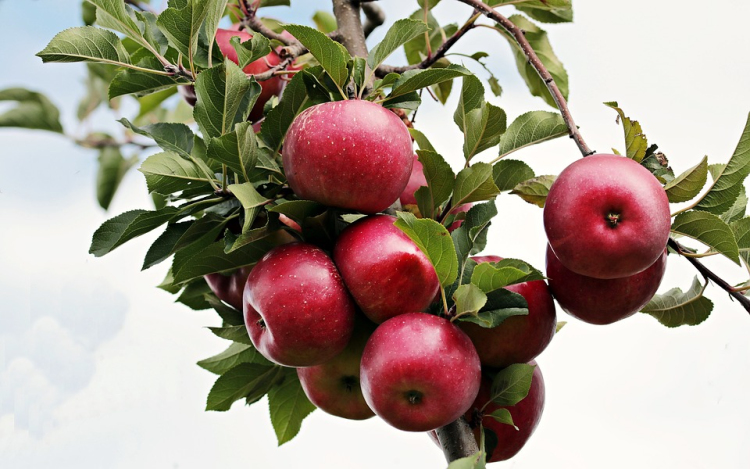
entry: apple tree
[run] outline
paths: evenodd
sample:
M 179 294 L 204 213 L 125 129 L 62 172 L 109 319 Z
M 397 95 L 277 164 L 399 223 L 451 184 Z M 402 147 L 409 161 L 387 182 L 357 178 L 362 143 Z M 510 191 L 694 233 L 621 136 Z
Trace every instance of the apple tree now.
M 719 161 L 679 162 L 687 168 L 677 173 L 640 126 L 615 102 L 606 103 L 624 128 L 624 142 L 614 142 L 612 154 L 597 153 L 588 146 L 567 105 L 569 77 L 544 28 L 573 21 L 572 0 L 448 0 L 466 4 L 466 21 L 440 25 L 431 12 L 441 0 L 416 0 L 412 16 L 396 20 L 376 45 L 365 39 L 384 23 L 388 8 L 370 0 L 323 0 L 309 27 L 265 16 L 265 7 L 290 5 L 290 0 L 171 0 L 161 12 L 146 0 L 86 0 L 82 2 L 83 26 L 60 31 L 38 55 L 44 62 L 86 62 L 88 94 L 81 99 L 77 117 L 86 122 L 102 106 L 117 110 L 122 100 L 137 100 L 137 114 L 119 120 L 123 129 L 118 136 L 96 131 L 74 141 L 97 152 L 100 169 L 95 184 L 98 203 L 107 210 L 124 175 L 135 168 L 143 174 L 155 206 L 114 215 L 94 233 L 89 252 L 99 258 L 142 234 L 161 230 L 142 263 L 145 270 L 166 261 L 171 265 L 161 287 L 190 309 L 214 309 L 222 323 L 210 331 L 230 344 L 226 350 L 197 364 L 218 377 L 207 398 L 206 411 L 228 411 L 237 400 L 252 406 L 266 395 L 279 445 L 297 436 L 304 418 L 316 408 L 342 418 L 360 420 L 377 416 L 399 430 L 426 432 L 440 445 L 452 469 L 472 468 L 513 457 L 533 434 L 544 407 L 544 380 L 535 359 L 561 329 L 555 304 L 577 320 L 607 325 L 641 312 L 669 327 L 696 326 L 708 319 L 714 304 L 704 294 L 711 283 L 750 313 L 750 280 L 733 286 L 709 269 L 704 258 L 718 255 L 750 270 L 750 220 L 743 183 L 750 172 L 750 120 L 731 158 Z M 501 193 L 512 194 L 540 208 L 548 241 L 546 269 L 484 252 Z M 483 60 L 506 49 L 460 54 L 450 51 L 470 30 L 489 27 L 511 45 L 518 71 L 543 110 L 530 110 L 512 120 L 484 94 L 501 95 L 502 85 Z M 463 135 L 463 165 L 457 173 L 419 128 L 417 117 L 423 99 L 447 102 L 451 94 L 460 97 L 452 119 Z M 15 103 L 0 116 L 0 125 L 64 133 L 56 106 L 39 93 L 16 87 L 0 91 L 0 100 Z M 512 157 L 512 153 L 566 135 L 583 156 L 556 177 Z M 685 257 L 697 271 L 694 282 L 657 295 L 669 258 Z M 407 62 L 397 65 L 390 57 L 401 49 Z

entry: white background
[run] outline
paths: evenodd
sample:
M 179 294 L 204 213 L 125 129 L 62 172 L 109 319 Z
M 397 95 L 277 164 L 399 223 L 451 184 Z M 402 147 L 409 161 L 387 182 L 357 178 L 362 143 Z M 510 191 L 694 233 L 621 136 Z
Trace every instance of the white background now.
M 150 207 L 141 174 L 129 173 L 108 214 L 97 208 L 94 197 L 95 153 L 78 148 L 56 135 L 0 128 L 0 458 L 1 468 L 381 468 L 445 468 L 441 453 L 425 435 L 400 432 L 375 419 L 352 423 L 317 412 L 304 422 L 299 438 L 277 449 L 264 400 L 250 408 L 238 404 L 227 414 L 202 411 L 214 377 L 194 364 L 228 345 L 203 327 L 218 324 L 215 313 L 191 311 L 154 286 L 160 282 L 167 265 L 140 273 L 141 259 L 154 236 L 146 236 L 99 260 L 87 254 L 91 233 L 108 217 L 129 209 Z M 540 426 L 524 450 L 504 466 L 518 468 L 750 468 L 750 315 L 718 289 L 708 288 L 716 306 L 709 320 L 697 327 L 669 330 L 642 314 L 612 326 L 590 326 L 558 314 L 569 323 L 539 359 L 547 385 L 547 404 Z M 571 77 L 571 110 L 590 145 L 600 151 L 623 147 L 622 130 L 603 101 L 617 100 L 667 155 L 678 173 L 709 155 L 709 162 L 726 162 L 733 152 L 750 110 L 747 22 L 750 4 L 742 0 L 612 2 L 576 0 L 574 25 L 543 25 Z M 87 130 L 74 123 L 75 107 L 83 92 L 83 65 L 43 65 L 34 55 L 60 30 L 79 25 L 79 0 L 0 0 L 0 87 L 25 86 L 48 93 L 62 109 L 66 132 L 80 136 Z M 522 258 L 542 268 L 545 243 L 539 209 L 505 194 L 498 199 L 500 214 L 493 226 L 487 253 Z M 532 109 L 549 109 L 539 98 L 531 98 L 520 79 L 506 41 L 482 28 L 469 33 L 456 50 L 492 52 L 489 65 L 503 84 L 505 95 L 487 99 L 505 109 L 511 118 Z M 461 137 L 452 119 L 456 95 L 445 108 L 426 99 L 416 124 L 457 168 L 461 163 Z M 573 142 L 563 139 L 517 154 L 540 174 L 556 173 L 580 156 Z M 292 0 L 293 8 L 278 8 L 274 16 L 308 24 L 313 10 L 330 8 L 328 1 Z M 663 288 L 688 287 L 695 273 L 685 260 L 671 258 Z M 434 12 L 442 22 L 462 21 L 470 15 L 469 7 L 445 0 Z M 414 0 L 382 0 L 390 22 L 417 9 Z M 732 283 L 743 281 L 743 270 L 719 259 L 710 264 Z M 95 128 L 117 129 L 110 114 L 95 117 Z

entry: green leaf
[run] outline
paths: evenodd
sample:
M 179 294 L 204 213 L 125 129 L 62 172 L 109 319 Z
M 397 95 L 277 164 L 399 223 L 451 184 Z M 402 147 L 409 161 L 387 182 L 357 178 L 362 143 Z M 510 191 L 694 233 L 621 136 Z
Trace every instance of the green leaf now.
M 604 104 L 613 109 L 618 113 L 624 129 L 626 149 L 626 156 L 640 163 L 645 156 L 648 148 L 648 142 L 646 137 L 639 122 L 631 119 L 625 115 L 623 110 L 619 108 L 617 102 L 605 102 Z
M 554 52 L 545 31 L 521 15 L 512 15 L 509 19 L 525 32 L 525 37 L 545 67 L 550 73 L 563 96 L 567 99 L 568 95 L 569 81 L 567 72 L 559 59 Z M 557 107 L 546 85 L 534 68 L 529 62 L 528 58 L 509 34 L 498 25 L 497 29 L 510 43 L 516 59 L 516 63 L 520 74 L 525 81 L 532 95 L 542 97 L 549 106 Z
M 467 133 L 467 115 L 473 111 L 481 109 L 484 105 L 484 88 L 480 80 L 475 75 L 468 75 L 463 78 L 461 93 L 458 106 L 454 114 L 454 121 L 461 131 L 465 134 Z
M 249 230 L 261 206 L 267 203 L 269 200 L 261 195 L 251 183 L 244 183 L 242 184 L 233 184 L 228 186 L 228 190 L 240 201 L 245 211 L 245 219 L 242 231 L 243 234 Z
M 287 85 L 285 89 L 279 104 L 268 113 L 262 125 L 260 135 L 265 144 L 275 152 L 279 151 L 285 135 L 289 127 L 297 114 L 303 110 L 308 101 L 307 93 L 304 81 L 304 73 L 297 73 Z M 318 68 L 318 73 L 322 70 Z
M 301 386 L 295 370 L 287 370 L 283 382 L 270 390 L 268 394 L 271 421 L 274 428 L 279 446 L 291 440 L 299 433 L 302 422 L 316 407 L 310 402 Z
M 332 79 L 340 88 L 344 87 L 348 78 L 348 72 L 347 63 L 351 58 L 347 52 L 335 42 L 324 34 L 317 30 L 306 26 L 296 25 L 286 25 L 286 30 L 291 34 L 305 46 L 325 70 Z
M 11 108 L 0 115 L 0 127 L 16 127 L 29 129 L 46 130 L 54 132 L 63 133 L 63 128 L 59 121 L 60 116 L 59 111 L 55 105 L 51 103 L 47 97 L 42 94 L 34 92 L 21 88 L 9 88 L 0 91 L 0 101 L 14 101 L 18 103 L 16 106 Z
M 451 235 L 456 251 L 461 272 L 465 271 L 465 265 L 469 256 L 473 253 L 477 252 L 484 248 L 486 241 L 487 232 L 492 218 L 497 215 L 497 210 L 493 202 L 475 205 L 468 210 L 463 224 L 453 231 Z
M 148 232 L 168 222 L 178 213 L 178 209 L 173 207 L 166 207 L 157 211 L 135 210 L 126 212 L 104 222 L 94 233 L 89 252 L 98 258 L 110 252 L 119 246 L 132 239 Z
M 219 377 L 214 384 L 208 395 L 206 409 L 208 411 L 227 411 L 235 401 L 244 398 L 259 398 L 267 393 L 278 379 L 282 372 L 282 368 L 277 366 L 270 366 L 251 363 L 242 363 Z
M 696 276 L 689 291 L 683 293 L 681 289 L 677 288 L 672 289 L 665 293 L 655 295 L 649 303 L 643 308 L 641 312 L 651 315 L 664 325 L 671 328 L 686 325 L 698 325 L 707 319 L 713 308 L 713 302 L 703 295 L 704 288 Z
M 301 225 L 307 217 L 313 217 L 321 215 L 326 209 L 326 207 L 316 202 L 305 200 L 295 200 L 293 201 L 287 201 L 268 209 L 268 212 L 284 214 L 299 224 Z
M 216 7 L 215 2 L 210 0 L 189 0 L 184 7 L 176 8 L 171 6 L 162 12 L 159 16 L 157 23 L 159 28 L 169 41 L 169 44 L 186 57 L 192 59 L 195 55 L 198 48 L 198 44 L 200 29 L 210 10 Z
M 233 342 L 226 350 L 214 356 L 197 362 L 198 366 L 212 373 L 220 375 L 225 373 L 236 366 L 243 363 L 255 363 L 269 366 L 273 365 L 268 361 L 251 345 Z
M 448 469 L 485 469 L 485 461 L 486 457 L 485 453 L 481 452 L 481 451 L 473 455 L 455 460 L 449 464 Z
M 96 17 L 96 21 L 101 27 L 112 29 L 122 33 L 141 44 L 145 41 L 140 28 L 131 15 L 132 11 L 122 0 L 87 0 L 97 7 Z
M 555 332 L 556 334 L 560 332 L 563 327 L 567 324 L 567 321 L 558 321 L 556 325 L 556 330 Z
M 450 166 L 441 155 L 433 151 L 423 150 L 417 150 L 418 159 L 423 164 L 423 170 L 427 183 L 427 187 L 419 188 L 415 194 L 422 217 L 433 218 L 437 216 L 436 209 L 449 199 L 455 183 L 455 176 Z
M 473 110 L 465 116 L 464 126 L 465 140 L 463 148 L 464 152 L 464 157 L 468 161 L 477 154 L 499 144 L 502 136 L 506 130 L 506 115 L 504 110 L 489 103 L 485 103 L 482 108 Z
M 731 223 L 730 226 L 733 232 L 739 248 L 740 256 L 744 261 L 746 265 L 750 265 L 750 218 L 742 218 Z
M 446 26 L 442 28 L 430 11 L 427 16 L 427 25 L 430 29 L 428 34 L 432 52 L 436 50 L 443 44 L 444 38 L 450 37 L 458 28 L 454 23 Z M 427 48 L 425 40 L 425 34 L 422 34 L 404 44 L 404 50 L 409 64 L 416 64 L 422 61 L 427 55 Z M 424 21 L 424 13 L 421 8 L 410 15 L 411 20 Z
M 533 111 L 523 114 L 518 117 L 509 125 L 507 130 L 501 138 L 500 142 L 499 157 L 501 158 L 513 152 L 529 146 L 533 145 L 564 136 L 570 133 L 561 115 L 557 113 L 542 111 Z
M 185 305 L 192 309 L 198 311 L 212 308 L 211 307 L 206 298 L 208 295 L 212 295 L 212 291 L 204 279 L 198 279 L 194 282 L 192 282 L 184 287 L 175 301 Z
M 453 299 L 456 306 L 456 316 L 459 317 L 463 315 L 475 315 L 483 308 L 487 301 L 487 296 L 483 291 L 473 284 L 465 284 L 458 287 L 453 295 Z
M 519 184 L 535 177 L 534 170 L 522 161 L 512 160 L 501 160 L 493 166 L 493 180 L 500 191 L 508 191 L 513 189 Z
M 514 316 L 522 316 L 529 315 L 528 304 L 525 298 L 521 295 L 515 292 L 504 289 L 499 289 L 486 294 L 487 299 L 487 303 L 482 310 L 475 315 L 462 316 L 459 320 L 471 322 L 485 328 L 491 328 L 498 327 L 507 319 Z
M 674 233 L 686 236 L 697 240 L 714 250 L 722 254 L 739 265 L 739 249 L 733 233 L 729 225 L 712 213 L 694 210 L 681 213 L 675 217 L 671 230 Z
M 90 3 L 86 0 L 82 0 L 81 4 L 82 14 L 82 20 L 85 26 L 89 26 L 93 25 L 96 20 L 96 6 Z
M 190 83 L 186 80 L 181 80 L 166 76 L 130 69 L 123 69 L 113 78 L 109 85 L 109 90 L 108 94 L 110 99 L 125 95 L 132 94 L 139 97 L 174 87 L 180 84 L 185 84 Z M 159 70 L 160 66 L 158 60 L 151 58 L 146 58 L 138 63 L 138 66 L 148 69 Z
M 511 415 L 508 409 L 504 408 L 500 408 L 485 416 L 492 418 L 496 421 L 500 423 L 512 426 L 517 430 L 518 430 L 514 423 Z
M 685 171 L 673 180 L 666 184 L 665 189 L 670 203 L 686 202 L 698 195 L 705 184 L 707 180 L 707 171 L 708 167 L 707 158 L 705 156 L 699 164 Z
M 253 130 L 252 125 L 248 122 L 243 122 L 236 125 L 234 131 L 217 138 L 211 139 L 208 148 L 208 156 L 228 166 L 232 171 L 243 176 L 246 181 L 251 181 L 250 176 L 259 158 L 260 153 L 265 151 L 259 147 L 256 135 Z
M 252 78 L 248 79 L 247 75 L 235 64 L 226 59 L 224 63 L 198 74 L 195 85 L 197 100 L 194 112 L 195 119 L 202 131 L 205 138 L 216 138 L 233 131 L 235 125 L 246 120 L 261 91 L 260 85 Z
M 219 241 L 196 253 L 188 253 L 184 255 L 180 252 L 176 253 L 173 264 L 174 282 L 180 284 L 210 273 L 231 271 L 241 267 L 254 264 L 270 250 L 278 244 L 278 239 L 271 235 L 253 243 L 245 245 L 229 254 L 225 253 L 225 241 Z
M 141 128 L 137 127 L 125 118 L 123 118 L 118 121 L 127 128 L 138 134 L 153 139 L 164 151 L 176 153 L 188 159 L 191 157 L 194 141 L 194 135 L 190 128 L 185 124 L 173 123 L 165 123 L 161 122 L 145 126 Z
M 215 40 L 217 30 L 220 22 L 225 12 L 227 6 L 228 0 L 207 0 L 206 13 L 204 28 L 204 31 L 207 37 L 207 41 L 209 49 L 207 55 L 211 58 L 213 51 L 213 47 Z M 257 34 L 252 37 L 263 37 L 261 34 Z
M 397 212 L 398 219 L 395 223 L 396 227 L 402 230 L 420 249 L 428 258 L 434 267 L 441 285 L 445 287 L 452 284 L 456 280 L 458 273 L 458 262 L 454 246 L 450 235 L 445 227 L 432 219 L 417 219 L 413 214 L 405 212 Z
M 494 377 L 491 390 L 491 401 L 499 406 L 512 406 L 524 399 L 527 395 L 531 386 L 532 378 L 535 366 L 524 364 L 513 364 L 503 369 Z
M 105 147 L 99 152 L 98 163 L 99 163 L 96 182 L 97 200 L 103 209 L 108 209 L 116 191 L 126 172 L 138 161 L 137 157 L 126 159 L 122 156 L 119 147 Z
M 36 55 L 42 59 L 43 63 L 58 62 L 97 62 L 121 66 L 131 65 L 130 57 L 117 36 L 110 31 L 90 26 L 66 29 L 57 34 L 44 49 Z
M 391 92 L 386 99 L 388 100 L 411 93 L 420 89 L 460 77 L 472 75 L 469 70 L 459 65 L 452 64 L 445 68 L 438 68 L 409 70 L 403 73 L 399 79 L 394 84 Z
M 573 21 L 573 13 L 572 9 L 553 9 L 548 11 L 527 7 L 520 5 L 516 5 L 516 7 L 519 11 L 523 12 L 535 20 L 546 23 L 568 23 Z
M 246 326 L 244 324 L 224 327 L 212 327 L 208 329 L 215 335 L 223 339 L 242 344 L 249 345 L 253 345 L 251 340 L 248 334 Z
M 239 36 L 234 36 L 230 39 L 230 43 L 237 52 L 239 61 L 239 67 L 243 69 L 249 64 L 269 54 L 271 50 L 270 41 L 264 36 L 260 34 L 255 34 L 248 40 L 242 43 Z
M 410 134 L 419 147 L 420 150 L 424 150 L 429 151 L 436 153 L 436 151 L 425 135 L 420 131 L 414 128 L 409 128 Z
M 493 167 L 486 163 L 477 163 L 460 171 L 456 178 L 452 200 L 452 207 L 458 207 L 464 204 L 478 201 L 493 200 L 500 192 L 493 179 Z
M 335 17 L 331 13 L 324 11 L 316 11 L 312 18 L 318 30 L 325 34 L 331 33 L 337 29 L 337 22 Z
M 208 185 L 209 181 L 196 164 L 170 152 L 163 152 L 148 157 L 142 164 L 139 171 L 145 175 L 147 185 L 149 192 L 157 192 L 166 195 L 193 187 L 197 184 L 204 184 Z
M 541 175 L 518 184 L 510 193 L 517 195 L 527 202 L 538 206 L 542 208 L 544 207 L 550 188 L 556 179 L 556 176 L 552 175 Z
M 727 223 L 731 223 L 738 220 L 744 218 L 748 202 L 748 198 L 744 186 L 742 186 L 739 195 L 730 209 L 729 209 L 719 217 Z
M 695 208 L 710 212 L 716 215 L 720 215 L 728 210 L 733 204 L 739 195 L 742 184 L 750 172 L 750 116 L 749 116 L 740 140 L 730 160 L 717 177 L 714 177 L 715 181 L 711 188 L 698 204 Z
M 514 284 L 545 279 L 544 275 L 526 262 L 514 259 L 504 259 L 495 263 L 486 262 L 478 264 L 474 269 L 471 280 L 471 283 L 475 284 L 486 293 Z
M 404 44 L 418 36 L 422 35 L 430 29 L 424 22 L 411 19 L 400 19 L 394 23 L 386 33 L 382 41 L 373 48 L 370 52 L 367 59 L 367 63 L 370 69 L 374 70 L 379 66 L 394 52 Z
M 147 269 L 163 261 L 178 251 L 185 249 L 194 253 L 203 249 L 215 241 L 221 233 L 229 220 L 225 218 L 209 214 L 197 220 L 168 225 L 165 231 L 156 239 L 147 252 L 142 269 Z

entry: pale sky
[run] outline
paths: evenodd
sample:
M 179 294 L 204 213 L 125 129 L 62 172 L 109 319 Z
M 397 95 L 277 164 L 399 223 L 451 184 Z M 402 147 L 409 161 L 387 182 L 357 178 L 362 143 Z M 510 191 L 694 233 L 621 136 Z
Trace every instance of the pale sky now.
M 98 260 L 87 253 L 92 232 L 106 219 L 125 210 L 151 207 L 141 174 L 129 173 L 108 214 L 97 208 L 94 195 L 95 154 L 52 134 L 0 128 L 0 213 L 3 219 L 0 236 L 0 392 L 0 468 L 267 468 L 392 468 L 429 469 L 446 467 L 441 453 L 426 435 L 400 432 L 375 419 L 352 423 L 316 411 L 304 422 L 298 438 L 277 449 L 265 400 L 249 408 L 238 404 L 225 414 L 202 411 L 214 376 L 194 364 L 228 346 L 204 328 L 219 324 L 215 313 L 191 311 L 157 288 L 168 264 L 140 273 L 142 258 L 156 234 L 145 236 Z M 528 468 L 647 469 L 748 468 L 750 464 L 750 315 L 714 286 L 706 293 L 716 303 L 713 314 L 702 326 L 667 329 L 648 316 L 638 315 L 611 326 L 590 326 L 557 312 L 568 324 L 538 360 L 547 386 L 546 408 L 537 431 L 516 459 L 496 467 Z M 741 0 L 612 2 L 575 0 L 576 22 L 571 25 L 544 25 L 556 52 L 569 71 L 571 109 L 589 144 L 600 152 L 623 147 L 622 129 L 615 122 L 615 113 L 600 103 L 617 99 L 627 114 L 639 120 L 651 141 L 659 144 L 678 174 L 708 155 L 710 163 L 726 162 L 734 150 L 750 110 L 750 62 L 746 29 L 750 3 Z M 83 91 L 84 65 L 44 65 L 34 56 L 59 30 L 79 25 L 79 0 L 0 0 L 0 87 L 24 86 L 47 93 L 62 110 L 66 132 L 81 136 L 87 129 L 78 129 L 73 116 Z M 545 243 L 539 209 L 511 195 L 501 195 L 486 254 L 521 258 L 543 268 Z M 482 28 L 468 34 L 456 51 L 491 50 L 490 66 L 505 89 L 502 98 L 486 97 L 512 117 L 533 109 L 551 110 L 540 99 L 531 97 L 519 77 L 506 41 Z M 461 135 L 451 119 L 457 100 L 455 94 L 446 107 L 425 100 L 416 124 L 456 168 L 461 164 Z M 580 156 L 572 140 L 562 139 L 517 154 L 540 174 L 557 173 Z M 292 0 L 293 9 L 277 8 L 274 16 L 307 24 L 314 10 L 330 8 L 326 0 Z M 675 287 L 688 288 L 695 273 L 686 261 L 670 256 L 667 275 L 660 291 Z M 467 6 L 444 0 L 434 12 L 441 22 L 462 21 L 471 14 Z M 416 10 L 416 0 L 380 0 L 391 22 Z M 747 277 L 728 261 L 712 260 L 709 265 L 734 284 Z M 96 127 L 119 131 L 111 113 L 96 117 Z M 492 149 L 480 158 L 492 160 Z

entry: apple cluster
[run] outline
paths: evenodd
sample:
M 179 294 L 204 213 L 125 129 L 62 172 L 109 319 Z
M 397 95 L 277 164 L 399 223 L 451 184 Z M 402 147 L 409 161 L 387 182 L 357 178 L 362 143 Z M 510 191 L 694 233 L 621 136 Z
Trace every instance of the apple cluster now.
M 630 316 L 642 309 L 656 293 L 665 271 L 667 254 L 666 249 L 671 224 L 668 197 L 658 180 L 645 168 L 633 160 L 616 155 L 598 154 L 576 161 L 564 170 L 550 188 L 543 215 L 545 229 L 548 239 L 546 266 L 550 289 L 562 308 L 572 316 L 593 324 L 609 324 Z
M 300 113 L 290 126 L 281 154 L 290 189 L 300 198 L 364 215 L 342 230 L 328 251 L 310 242 L 296 241 L 273 248 L 250 270 L 242 269 L 229 276 L 214 273 L 205 278 L 219 298 L 243 311 L 247 331 L 254 346 L 269 361 L 296 369 L 301 385 L 312 404 L 333 415 L 358 421 L 377 415 L 393 426 L 404 431 L 430 432 L 465 415 L 477 432 L 482 428 L 490 429 L 502 440 L 488 458 L 490 462 L 509 458 L 520 449 L 538 424 L 544 401 L 544 384 L 537 366 L 528 398 L 508 408 L 518 429 L 489 417 L 499 407 L 491 402 L 490 389 L 493 373 L 512 364 L 530 362 L 546 348 L 556 331 L 555 305 L 545 282 L 537 280 L 505 287 L 523 296 L 528 304 L 529 315 L 510 317 L 491 330 L 425 312 L 440 296 L 440 282 L 431 261 L 408 236 L 394 225 L 396 218 L 382 212 L 397 201 L 414 202 L 414 191 L 427 183 L 413 154 L 411 137 L 404 123 L 392 112 L 369 101 L 349 100 L 317 104 Z M 496 255 L 473 258 L 476 263 L 501 261 Z M 286 216 L 282 223 L 299 232 L 300 225 Z M 454 213 L 469 210 L 460 206 Z

